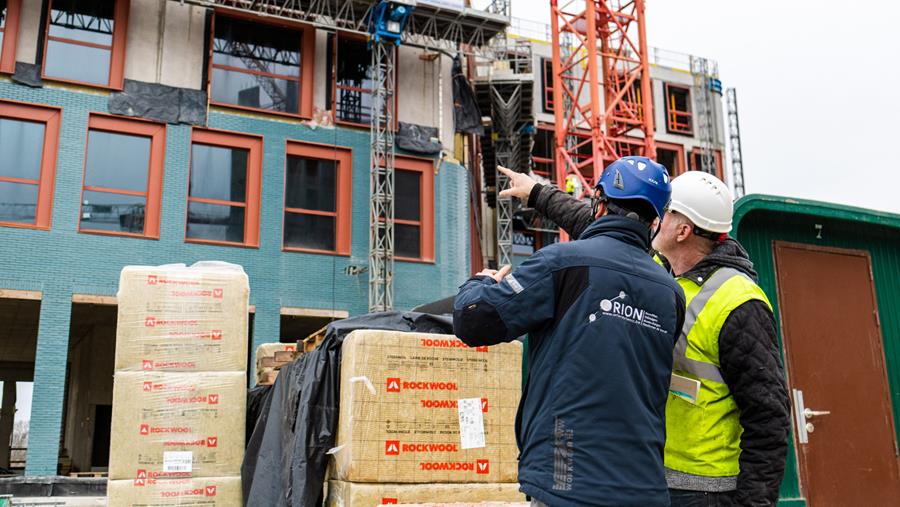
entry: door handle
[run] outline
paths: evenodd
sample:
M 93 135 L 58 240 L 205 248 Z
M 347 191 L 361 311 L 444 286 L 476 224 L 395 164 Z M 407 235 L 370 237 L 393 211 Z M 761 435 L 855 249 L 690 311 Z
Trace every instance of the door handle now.
M 832 413 L 829 411 L 820 411 L 812 410 L 808 408 L 803 409 L 803 414 L 806 419 L 811 419 L 815 417 L 826 416 L 824 415 L 829 415 Z

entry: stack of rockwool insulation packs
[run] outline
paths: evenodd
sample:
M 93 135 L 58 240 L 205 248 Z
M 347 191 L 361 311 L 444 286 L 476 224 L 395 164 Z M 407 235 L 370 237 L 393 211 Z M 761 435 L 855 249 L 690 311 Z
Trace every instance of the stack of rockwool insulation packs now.
M 118 315 L 108 495 L 110 507 L 139 505 L 149 507 L 191 505 L 232 506 L 241 504 L 240 468 L 244 453 L 249 281 L 240 265 L 206 262 L 191 266 L 125 267 L 121 273 L 118 297 Z
M 330 452 L 333 456 L 328 492 L 328 505 L 344 507 L 370 507 L 374 505 L 396 503 L 522 501 L 517 482 L 517 449 L 514 432 L 515 417 L 521 391 L 522 346 L 516 342 L 489 347 L 469 348 L 454 336 L 386 331 L 364 330 L 354 332 L 344 339 L 341 364 L 340 413 L 336 447 Z

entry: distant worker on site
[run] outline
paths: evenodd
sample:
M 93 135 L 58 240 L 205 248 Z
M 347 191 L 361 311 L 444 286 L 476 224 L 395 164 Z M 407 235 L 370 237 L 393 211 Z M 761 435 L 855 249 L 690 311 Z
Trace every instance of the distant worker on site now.
M 674 373 L 701 383 L 696 397 L 674 390 L 670 392 L 666 409 L 667 437 L 665 452 L 666 475 L 673 507 L 688 506 L 742 505 L 767 506 L 776 504 L 784 471 L 790 423 L 790 411 L 784 371 L 781 363 L 773 314 L 768 298 L 756 283 L 756 274 L 744 248 L 727 234 L 732 228 L 733 207 L 731 193 L 722 181 L 706 172 L 691 171 L 672 179 L 672 200 L 652 247 L 660 254 L 657 259 L 673 272 L 687 299 L 686 320 L 675 350 Z M 592 219 L 589 205 L 553 187 L 540 185 L 527 175 L 500 168 L 511 179 L 510 188 L 500 195 L 527 201 L 528 206 L 562 226 L 574 239 L 588 231 Z
M 670 184 L 664 167 L 644 157 L 626 157 L 613 163 L 599 180 L 591 209 L 592 220 L 578 241 L 553 244 L 536 252 L 510 275 L 509 266 L 480 272 L 462 285 L 454 303 L 453 332 L 469 346 L 492 345 L 529 334 L 529 375 L 517 416 L 516 433 L 520 451 L 519 480 L 522 491 L 533 499 L 533 505 L 560 507 L 593 506 L 669 506 L 663 459 L 665 436 L 665 408 L 672 366 L 672 351 L 684 319 L 684 293 L 670 275 L 649 256 L 651 230 L 670 200 Z

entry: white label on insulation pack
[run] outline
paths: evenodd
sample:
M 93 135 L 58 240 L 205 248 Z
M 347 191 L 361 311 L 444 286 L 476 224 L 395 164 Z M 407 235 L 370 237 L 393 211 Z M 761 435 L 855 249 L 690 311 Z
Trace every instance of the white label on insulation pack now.
M 482 398 L 458 399 L 458 406 L 460 429 L 461 449 L 485 448 L 485 441 Z
M 171 451 L 169 452 L 164 452 L 163 463 L 163 472 L 192 472 L 193 453 L 189 451 Z

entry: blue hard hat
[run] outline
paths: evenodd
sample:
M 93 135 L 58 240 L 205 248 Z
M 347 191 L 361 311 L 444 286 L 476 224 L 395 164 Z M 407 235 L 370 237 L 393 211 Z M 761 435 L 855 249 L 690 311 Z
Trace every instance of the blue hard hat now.
M 611 199 L 641 199 L 650 204 L 656 212 L 658 217 L 662 217 L 670 201 L 671 191 L 668 172 L 664 166 L 646 157 L 640 156 L 626 156 L 607 166 L 597 183 L 596 188 L 602 189 L 604 196 Z

